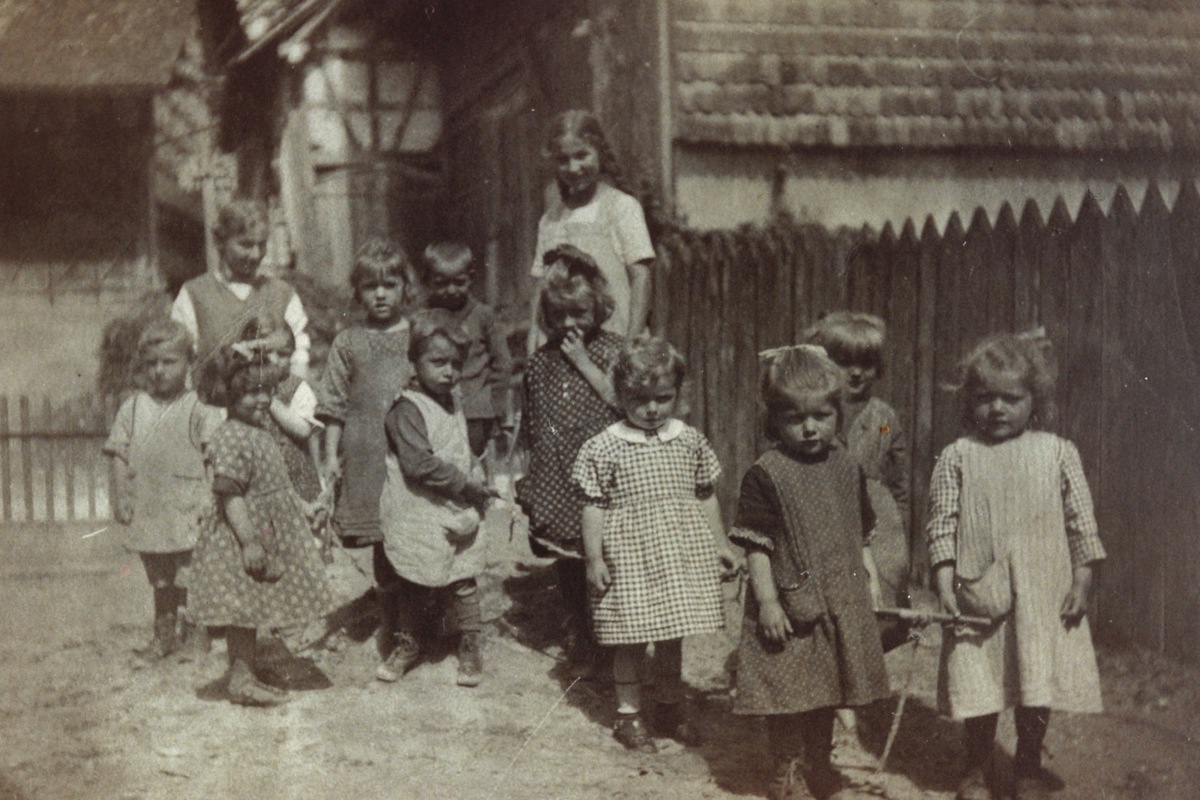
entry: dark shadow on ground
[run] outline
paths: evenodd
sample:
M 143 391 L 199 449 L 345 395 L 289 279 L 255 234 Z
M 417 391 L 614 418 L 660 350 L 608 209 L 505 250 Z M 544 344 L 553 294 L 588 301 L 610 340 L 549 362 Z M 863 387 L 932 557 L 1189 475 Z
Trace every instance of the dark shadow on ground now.
M 961 771 L 962 755 L 962 725 L 939 715 L 936 709 L 915 697 L 910 697 L 905 705 L 896 737 L 886 765 L 886 772 L 904 775 L 920 788 L 930 791 L 952 791 L 956 788 Z M 894 697 L 860 710 L 857 736 L 862 748 L 876 758 L 882 755 L 899 703 L 899 697 Z

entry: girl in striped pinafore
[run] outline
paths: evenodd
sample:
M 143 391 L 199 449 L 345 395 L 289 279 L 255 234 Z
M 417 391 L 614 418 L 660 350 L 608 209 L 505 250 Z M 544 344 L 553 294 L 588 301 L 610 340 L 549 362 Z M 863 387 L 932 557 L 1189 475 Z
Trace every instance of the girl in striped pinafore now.
M 1051 421 L 1055 371 L 1048 341 L 1041 332 L 1022 336 L 1003 334 L 987 338 L 964 360 L 961 393 L 965 426 L 970 432 L 942 451 L 932 477 L 927 531 L 932 568 L 941 602 L 951 614 L 982 616 L 993 620 L 986 628 L 959 626 L 945 635 L 938 696 L 942 711 L 965 721 L 966 770 L 957 795 L 964 800 L 987 800 L 993 796 L 990 788 L 993 745 L 999 712 L 1014 706 L 1018 739 L 1014 764 L 1014 798 L 1042 797 L 1057 780 L 1041 768 L 1040 756 L 1051 708 L 1077 712 L 1101 712 L 1099 676 L 1085 613 L 1093 565 L 1105 558 L 1078 452 L 1071 441 L 1031 428 Z

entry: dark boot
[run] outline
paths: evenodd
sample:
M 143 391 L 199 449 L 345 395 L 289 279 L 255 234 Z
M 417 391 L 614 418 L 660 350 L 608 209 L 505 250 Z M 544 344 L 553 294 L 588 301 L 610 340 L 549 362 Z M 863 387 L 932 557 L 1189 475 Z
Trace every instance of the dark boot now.
M 800 714 L 800 734 L 804 745 L 805 779 L 812 794 L 818 800 L 828 800 L 848 785 L 846 779 L 832 764 L 834 709 L 823 708 Z
M 810 790 L 804 776 L 804 761 L 797 756 L 789 757 L 777 757 L 772 776 L 767 788 L 767 800 L 814 800 L 814 796 Z
M 652 754 L 657 752 L 657 747 L 650 736 L 638 713 L 619 713 L 614 726 L 614 738 L 629 750 L 646 754 Z
M 459 686 L 472 687 L 477 686 L 481 682 L 483 665 L 482 658 L 483 637 L 481 631 L 471 631 L 462 633 L 458 649 L 458 661 L 457 682 Z
M 211 651 L 211 640 L 206 627 L 191 622 L 185 618 L 180 624 L 180 644 L 179 657 L 182 662 L 198 661 Z
M 994 743 L 998 714 L 990 714 L 967 719 L 964 724 L 965 749 L 966 753 L 964 775 L 959 785 L 955 800 L 994 800 L 991 787 Z
M 1014 711 L 1017 733 L 1017 746 L 1013 764 L 1014 800 L 1043 800 L 1048 797 L 1051 791 L 1063 788 L 1063 782 L 1044 768 L 1040 760 L 1050 715 L 1050 709 L 1042 707 L 1019 707 Z
M 658 702 L 653 705 L 649 717 L 649 729 L 656 736 L 672 739 L 686 746 L 696 747 L 703 744 L 703 738 L 694 724 L 689 719 L 682 702 L 668 703 Z
M 176 628 L 177 620 L 175 614 L 162 614 L 157 616 L 154 622 L 154 629 L 153 638 L 144 646 L 134 651 L 137 656 L 148 661 L 158 661 L 168 656 L 178 650 L 179 644 Z

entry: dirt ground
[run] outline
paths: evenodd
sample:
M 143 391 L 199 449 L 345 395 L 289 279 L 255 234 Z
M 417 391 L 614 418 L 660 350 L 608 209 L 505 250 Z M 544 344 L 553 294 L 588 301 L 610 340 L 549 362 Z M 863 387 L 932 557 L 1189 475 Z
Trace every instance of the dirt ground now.
M 764 735 L 759 722 L 731 715 L 726 665 L 739 621 L 736 601 L 730 601 L 731 633 L 687 642 L 684 670 L 707 744 L 694 750 L 663 741 L 658 756 L 629 755 L 611 737 L 607 725 L 611 700 L 604 686 L 564 678 L 557 656 L 556 603 L 546 566 L 529 558 L 518 529 L 514 544 L 505 513 L 489 517 L 493 564 L 485 578 L 485 617 L 490 619 L 484 683 L 474 690 L 454 686 L 455 660 L 449 647 L 395 685 L 375 682 L 374 610 L 366 579 L 342 556 L 332 569 L 342 603 L 330 630 L 314 626 L 293 645 L 309 669 L 286 706 L 261 711 L 231 706 L 223 694 L 224 642 L 195 662 L 142 666 L 130 651 L 149 637 L 150 593 L 139 562 L 122 551 L 111 532 L 37 527 L 0 533 L 0 800 L 107 798 L 718 798 L 759 796 L 766 772 Z M 1100 655 L 1108 711 L 1096 717 L 1054 717 L 1047 743 L 1047 764 L 1068 783 L 1063 798 L 1192 798 L 1200 782 L 1200 673 L 1156 657 L 1104 646 Z M 958 728 L 933 711 L 937 634 L 916 648 L 906 647 L 888 655 L 894 689 L 912 689 L 886 771 L 874 771 L 897 700 L 866 712 L 858 737 L 840 732 L 834 757 L 854 783 L 853 798 L 951 798 L 959 755 Z M 1014 736 L 1010 718 L 1001 723 L 1000 751 L 1011 754 Z

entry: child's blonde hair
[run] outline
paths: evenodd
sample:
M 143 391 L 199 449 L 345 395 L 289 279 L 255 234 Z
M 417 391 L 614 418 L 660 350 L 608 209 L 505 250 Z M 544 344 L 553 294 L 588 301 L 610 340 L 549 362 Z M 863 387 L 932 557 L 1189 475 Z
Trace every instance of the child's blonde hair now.
M 182 354 L 189 362 L 195 359 L 194 343 L 190 334 L 182 324 L 172 319 L 162 318 L 149 322 L 139 335 L 137 346 L 138 359 L 144 358 L 150 351 L 164 348 Z
M 539 302 L 539 324 L 544 330 L 551 331 L 555 326 L 554 320 L 564 308 L 591 306 L 595 325 L 599 327 L 610 318 L 615 308 L 615 302 L 609 290 L 607 282 L 594 259 L 574 246 L 561 245 L 543 254 L 547 270 Z
M 465 358 L 470 342 L 466 333 L 448 310 L 437 308 L 419 310 L 411 317 L 408 355 L 409 361 L 415 364 L 428 348 L 431 341 L 439 337 L 443 338 L 458 351 L 460 358 Z
M 1057 408 L 1054 398 L 1058 369 L 1053 347 L 1044 330 L 1039 328 L 1021 334 L 1003 333 L 989 335 L 979 342 L 959 364 L 960 378 L 959 386 L 961 419 L 964 427 L 970 429 L 973 425 L 973 396 L 989 377 L 1000 373 L 1017 375 L 1030 394 L 1032 401 L 1031 424 L 1039 428 L 1051 427 L 1057 420 Z
M 268 217 L 265 205 L 258 201 L 246 198 L 237 198 L 223 206 L 219 211 L 213 234 L 218 243 L 223 243 L 252 231 L 259 234 L 265 242 L 268 232 Z
M 676 348 L 664 338 L 644 333 L 626 343 L 615 362 L 612 375 L 614 388 L 619 398 L 623 401 L 642 395 L 666 377 L 670 380 L 677 391 L 682 388 L 686 374 L 686 361 Z
M 432 243 L 426 247 L 417 263 L 418 269 L 418 276 L 422 282 L 426 282 L 433 271 L 436 267 L 470 268 L 474 260 L 473 252 L 469 246 L 460 242 L 442 242 Z
M 832 404 L 840 419 L 842 412 L 843 371 L 829 357 L 824 348 L 816 345 L 804 344 L 795 346 L 775 349 L 761 354 L 765 364 L 761 387 L 761 397 L 765 413 L 764 431 L 769 438 L 776 441 L 779 437 L 773 421 L 778 415 L 813 399 Z
M 368 280 L 389 277 L 399 279 L 407 288 L 410 282 L 411 267 L 403 248 L 393 241 L 382 237 L 376 237 L 365 242 L 357 253 L 348 279 L 356 295 L 361 285 Z
M 804 333 L 804 341 L 822 347 L 833 361 L 840 366 L 859 365 L 875 368 L 881 378 L 884 370 L 883 350 L 886 340 L 886 325 L 880 317 L 867 313 L 842 310 L 826 313 Z

